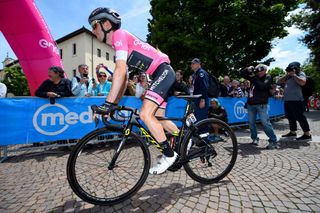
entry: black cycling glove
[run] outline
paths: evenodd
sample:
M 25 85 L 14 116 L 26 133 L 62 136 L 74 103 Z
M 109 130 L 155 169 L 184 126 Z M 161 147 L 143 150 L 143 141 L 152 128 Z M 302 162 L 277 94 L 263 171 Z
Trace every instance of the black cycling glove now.
M 108 102 L 109 101 L 105 101 L 102 105 L 98 106 L 96 105 L 92 105 L 91 108 L 94 113 L 99 114 L 109 114 L 113 109 L 117 108 L 117 104 Z

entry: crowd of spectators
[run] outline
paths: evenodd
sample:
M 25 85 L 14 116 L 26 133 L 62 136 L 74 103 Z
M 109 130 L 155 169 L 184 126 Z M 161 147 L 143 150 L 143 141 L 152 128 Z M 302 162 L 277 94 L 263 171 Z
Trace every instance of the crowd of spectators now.
M 53 67 L 49 68 L 49 79 L 42 83 L 46 85 L 41 85 L 36 92 L 36 96 L 52 98 L 63 97 L 68 97 L 73 96 L 80 97 L 103 96 L 107 96 L 111 88 L 112 80 L 112 75 L 103 69 L 105 67 L 101 64 L 99 64 L 96 69 L 97 80 L 89 74 L 88 66 L 84 64 L 80 64 L 78 67 L 78 75 L 73 76 L 70 82 L 64 77 L 65 75 L 63 70 L 59 67 Z M 251 84 L 247 79 L 232 79 L 226 74 L 221 81 L 220 86 L 220 97 L 228 97 L 237 98 L 248 97 Z M 151 80 L 143 73 L 136 73 L 134 74 L 130 74 L 127 84 L 127 89 L 125 93 L 126 96 L 134 96 L 143 100 L 144 94 L 148 88 L 148 82 Z M 173 87 L 171 95 L 186 95 L 193 94 L 194 90 L 194 74 L 189 75 L 187 78 L 184 78 L 184 72 L 181 70 L 176 70 L 176 81 Z M 270 97 L 283 98 L 284 89 L 278 85 L 273 84 L 270 90 Z M 56 90 L 55 86 L 60 88 L 57 89 L 62 90 L 63 95 L 52 95 L 52 90 Z M 52 79 L 55 69 L 61 69 L 59 74 L 61 77 L 57 79 Z M 66 83 L 72 87 L 70 92 L 68 87 L 61 88 L 61 85 Z M 184 79 L 188 79 L 185 83 Z

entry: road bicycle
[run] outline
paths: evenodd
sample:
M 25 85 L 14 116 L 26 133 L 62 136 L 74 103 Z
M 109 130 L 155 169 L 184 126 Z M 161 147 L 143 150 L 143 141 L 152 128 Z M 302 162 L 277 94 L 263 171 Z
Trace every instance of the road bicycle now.
M 84 136 L 75 146 L 71 152 L 67 164 L 67 177 L 70 185 L 75 194 L 85 201 L 97 205 L 113 205 L 128 199 L 133 195 L 142 187 L 148 176 L 151 163 L 149 147 L 152 144 L 160 150 L 160 145 L 142 124 L 139 115 L 138 109 L 124 106 L 119 106 L 108 115 L 109 120 L 102 116 L 102 120 L 104 124 L 103 128 L 98 128 Z M 173 172 L 178 170 L 183 167 L 188 175 L 194 180 L 203 184 L 209 184 L 216 183 L 225 177 L 232 169 L 236 161 L 237 155 L 237 140 L 231 128 L 225 123 L 220 120 L 211 118 L 206 119 L 196 122 L 193 106 L 193 100 L 198 98 L 202 95 L 195 95 L 191 96 L 179 96 L 187 101 L 185 112 L 183 118 L 170 118 L 166 117 L 158 118 L 160 121 L 165 120 L 169 120 L 181 122 L 180 133 L 176 136 L 171 136 L 170 139 L 172 148 L 180 155 L 176 161 L 168 170 Z

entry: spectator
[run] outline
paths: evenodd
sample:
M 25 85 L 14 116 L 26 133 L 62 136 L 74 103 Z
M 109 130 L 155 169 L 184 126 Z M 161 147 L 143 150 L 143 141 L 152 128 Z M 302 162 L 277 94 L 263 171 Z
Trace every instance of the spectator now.
M 138 75 L 132 75 L 130 76 L 129 74 L 129 79 L 127 84 L 127 88 L 125 94 L 125 95 L 130 96 L 135 96 L 136 92 L 136 85 L 138 82 Z
M 270 97 L 275 97 L 277 90 L 277 85 L 276 84 L 272 84 L 270 88 L 269 93 Z
M 144 73 L 140 73 L 138 79 L 138 83 L 136 85 L 136 91 L 135 95 L 136 97 L 141 99 L 142 101 L 144 98 L 145 93 L 148 88 L 148 83 L 146 78 L 146 74 Z
M 93 95 L 98 96 L 107 96 L 110 90 L 111 86 L 111 81 L 110 83 L 107 79 L 107 73 L 104 71 L 99 71 L 98 75 L 97 75 L 99 83 L 97 86 L 95 82 L 93 84 Z
M 286 69 L 287 74 L 280 78 L 277 83 L 285 83 L 284 92 L 284 106 L 285 114 L 289 122 L 290 132 L 281 137 L 296 137 L 297 125 L 297 121 L 298 121 L 304 133 L 305 134 L 295 139 L 299 141 L 302 140 L 310 140 L 312 139 L 308 122 L 304 114 L 305 109 L 304 100 L 301 87 L 306 83 L 306 77 L 305 73 L 301 71 L 300 64 L 299 62 L 291 62 Z
M 7 92 L 7 88 L 5 84 L 0 82 L 0 99 L 2 97 L 6 97 Z
M 244 88 L 248 93 L 250 90 L 250 81 L 246 79 L 245 81 L 244 79 Z
M 180 95 L 180 94 L 183 95 L 188 95 L 190 94 L 189 91 L 187 84 L 183 81 L 183 74 L 182 70 L 177 70 L 176 73 L 176 79 L 175 83 L 173 87 L 173 92 L 175 96 Z
M 56 66 L 50 67 L 48 71 L 49 79 L 44 81 L 36 91 L 35 95 L 39 97 L 50 98 L 51 103 L 54 103 L 54 98 L 61 97 L 66 97 L 73 96 L 72 92 L 71 91 L 71 81 L 68 79 L 64 78 L 64 71 L 61 67 Z
M 243 97 L 248 97 L 248 92 L 245 87 L 245 83 L 244 82 L 240 82 L 239 87 L 241 88 L 243 95 Z
M 227 112 L 224 107 L 220 105 L 219 100 L 215 98 L 212 98 L 210 101 L 210 105 L 208 111 L 208 117 L 218 119 L 226 123 L 228 123 L 228 116 Z M 213 138 L 211 136 L 211 140 L 218 141 L 222 140 L 222 139 L 218 134 L 223 132 L 223 129 L 219 128 L 219 125 L 215 124 L 212 127 L 214 135 Z
M 207 72 L 203 69 L 202 70 L 200 59 L 196 58 L 194 58 L 191 62 L 191 68 L 194 72 L 193 77 L 193 86 L 194 88 L 193 95 L 197 95 L 199 94 L 203 95 L 199 98 L 195 100 L 195 117 L 197 118 L 197 122 L 207 118 L 208 116 L 208 106 L 209 108 L 208 96 L 209 76 Z
M 237 80 L 233 80 L 231 84 L 231 87 L 229 88 L 228 95 L 230 97 L 234 97 L 238 98 L 240 97 L 244 97 L 244 95 L 240 87 L 239 86 L 239 82 Z
M 189 94 L 191 94 L 192 95 L 194 90 L 193 83 L 193 75 L 190 75 L 188 79 L 188 83 L 187 84 L 189 92 Z
M 221 93 L 220 96 L 222 97 L 226 97 L 228 96 L 228 92 L 231 87 L 230 80 L 230 78 L 226 75 L 225 77 L 224 75 L 223 82 L 220 86 Z
M 88 74 L 88 66 L 84 64 L 82 64 L 78 66 L 78 71 L 80 75 L 81 76 L 77 76 L 73 77 L 72 82 L 72 92 L 75 96 L 80 97 L 89 97 L 92 95 L 93 85 L 93 81 L 94 81 Z
M 250 67 L 246 70 L 240 71 L 242 76 L 247 79 L 251 81 L 251 86 L 248 99 L 247 100 L 248 118 L 249 122 L 249 126 L 251 134 L 252 144 L 257 146 L 259 143 L 259 139 L 257 134 L 256 125 L 256 117 L 258 113 L 265 133 L 269 139 L 269 143 L 267 149 L 277 149 L 277 139 L 270 121 L 268 113 L 268 102 L 272 81 L 272 77 L 266 74 L 267 70 L 267 66 L 262 64 L 258 64 L 255 68 Z

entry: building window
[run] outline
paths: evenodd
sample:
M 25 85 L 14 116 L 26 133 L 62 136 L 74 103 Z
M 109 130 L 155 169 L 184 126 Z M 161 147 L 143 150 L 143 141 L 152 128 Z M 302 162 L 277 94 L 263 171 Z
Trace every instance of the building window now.
M 110 60 L 109 54 L 110 53 L 106 52 L 106 60 Z
M 116 63 L 116 56 L 114 56 L 113 59 L 114 63 Z
M 97 51 L 97 56 L 100 57 L 101 57 L 101 49 L 98 48 Z
M 63 59 L 63 50 L 61 49 L 59 50 L 60 54 L 60 58 Z
M 76 55 L 76 45 L 77 44 L 73 43 L 73 55 Z

